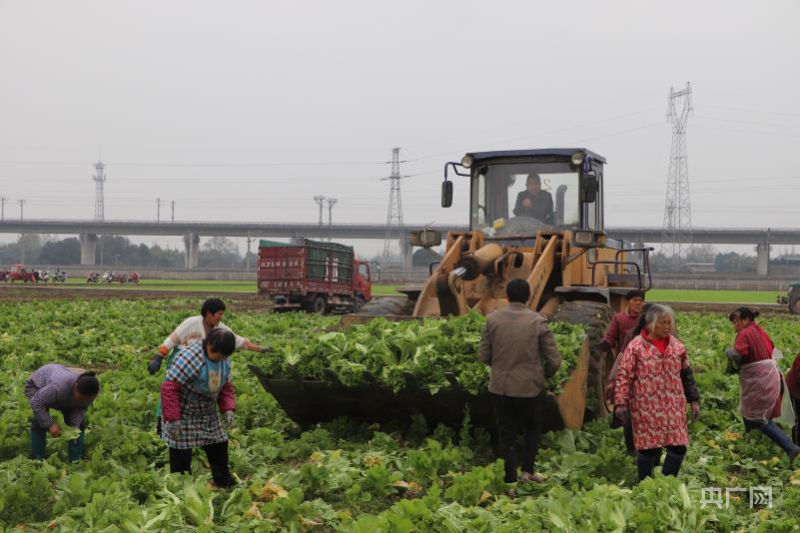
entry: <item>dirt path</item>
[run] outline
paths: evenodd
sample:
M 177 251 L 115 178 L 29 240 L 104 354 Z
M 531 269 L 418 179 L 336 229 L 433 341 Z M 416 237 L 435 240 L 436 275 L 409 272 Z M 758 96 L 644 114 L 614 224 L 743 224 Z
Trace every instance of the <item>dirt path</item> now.
M 61 287 L 52 287 L 29 285 L 0 285 L 0 302 L 8 302 L 64 300 L 82 299 L 154 300 L 181 298 L 202 299 L 207 296 L 213 295 L 222 297 L 227 301 L 237 301 L 237 309 L 248 310 L 266 310 L 272 307 L 271 300 L 264 298 L 260 298 L 255 294 L 236 292 L 230 292 L 210 291 L 208 295 L 195 291 L 176 291 L 133 289 L 92 289 Z

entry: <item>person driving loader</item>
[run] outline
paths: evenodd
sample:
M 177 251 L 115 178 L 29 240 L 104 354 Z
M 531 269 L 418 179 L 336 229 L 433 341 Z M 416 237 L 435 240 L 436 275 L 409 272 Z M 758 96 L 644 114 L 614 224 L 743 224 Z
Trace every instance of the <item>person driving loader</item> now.
M 517 217 L 528 217 L 536 219 L 552 226 L 554 217 L 554 205 L 552 195 L 547 191 L 542 190 L 541 177 L 535 173 L 531 173 L 527 175 L 526 184 L 526 190 L 522 191 L 518 194 L 513 212 Z

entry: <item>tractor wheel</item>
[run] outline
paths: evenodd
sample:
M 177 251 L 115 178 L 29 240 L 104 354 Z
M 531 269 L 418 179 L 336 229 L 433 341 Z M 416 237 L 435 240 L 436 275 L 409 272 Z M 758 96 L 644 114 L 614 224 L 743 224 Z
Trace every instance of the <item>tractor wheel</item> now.
M 327 302 L 324 296 L 316 296 L 312 302 L 310 308 L 311 312 L 322 315 L 326 314 L 328 310 Z
M 589 338 L 590 360 L 586 394 L 586 410 L 585 421 L 607 417 L 613 410 L 613 406 L 607 405 L 604 393 L 614 361 L 614 356 L 598 347 L 612 316 L 610 307 L 604 303 L 589 301 L 574 301 L 562 303 L 556 311 L 552 321 L 582 325 Z
M 788 305 L 789 311 L 793 314 L 800 314 L 800 287 L 792 287 L 789 294 L 789 300 Z

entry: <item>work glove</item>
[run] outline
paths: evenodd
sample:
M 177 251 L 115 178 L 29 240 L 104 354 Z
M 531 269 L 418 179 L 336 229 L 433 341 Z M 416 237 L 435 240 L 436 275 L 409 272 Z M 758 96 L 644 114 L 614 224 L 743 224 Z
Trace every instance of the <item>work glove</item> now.
M 612 353 L 612 347 L 610 343 L 607 339 L 602 339 L 599 344 L 598 346 L 601 351 L 609 353 Z
M 270 353 L 274 352 L 274 348 L 270 347 L 263 347 L 262 349 L 261 347 L 260 353 Z
M 234 411 L 230 410 L 223 413 L 224 423 L 223 421 L 224 429 L 228 430 L 232 428 L 234 424 Z
M 726 355 L 732 364 L 737 365 L 741 364 L 742 360 L 742 354 L 740 354 L 734 349 L 736 348 L 731 347 L 726 350 Z
M 699 402 L 691 402 L 692 417 L 692 421 L 694 422 L 698 421 L 698 420 L 700 416 L 700 409 Z
M 148 371 L 151 375 L 155 375 L 159 371 L 162 364 L 163 359 L 161 355 L 156 355 L 151 361 L 148 365 Z
M 163 426 L 163 432 L 167 435 L 173 440 L 177 440 L 179 438 L 181 431 L 180 424 L 181 426 L 180 420 L 176 420 L 172 421 L 166 421 Z
M 614 415 L 622 422 L 627 422 L 629 419 L 629 409 L 625 406 L 617 406 L 614 411 Z

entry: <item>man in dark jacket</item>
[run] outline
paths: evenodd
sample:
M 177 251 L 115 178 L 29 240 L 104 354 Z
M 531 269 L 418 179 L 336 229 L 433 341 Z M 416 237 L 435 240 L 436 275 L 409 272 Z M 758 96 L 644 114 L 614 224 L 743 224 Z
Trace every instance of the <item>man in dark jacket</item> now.
M 546 318 L 528 308 L 527 303 L 530 297 L 530 287 L 524 279 L 511 280 L 507 286 L 508 307 L 491 313 L 487 318 L 486 328 L 479 349 L 479 359 L 492 367 L 489 389 L 493 401 L 499 439 L 499 454 L 505 463 L 505 482 L 510 483 L 518 481 L 515 442 L 519 426 L 523 428 L 524 440 L 522 463 L 522 481 L 543 482 L 542 478 L 534 473 L 534 466 L 540 432 L 542 403 L 546 394 L 547 380 L 555 374 L 561 363 L 561 355 L 556 345 L 554 336 L 548 328 Z
M 552 196 L 548 191 L 542 190 L 541 179 L 538 174 L 532 173 L 527 176 L 526 183 L 526 190 L 522 191 L 518 194 L 513 212 L 517 217 L 531 217 L 547 224 L 553 224 L 554 214 L 554 207 Z

